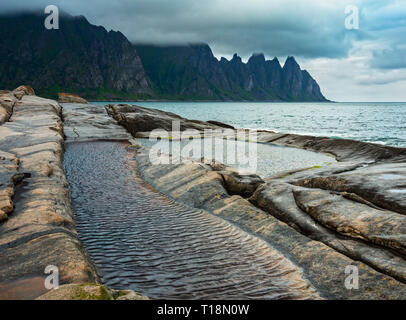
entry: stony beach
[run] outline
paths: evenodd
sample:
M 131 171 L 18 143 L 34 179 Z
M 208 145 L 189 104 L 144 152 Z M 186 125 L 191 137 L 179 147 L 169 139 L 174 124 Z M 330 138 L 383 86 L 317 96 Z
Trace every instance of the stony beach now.
M 128 288 L 124 282 L 109 286 L 99 275 L 104 266 L 95 259 L 89 243 L 82 239 L 80 218 L 73 208 L 78 204 L 71 198 L 70 185 L 63 162 L 67 144 L 94 143 L 126 144 L 132 159 L 139 184 L 143 184 L 177 206 L 199 213 L 210 229 L 215 220 L 226 230 L 234 230 L 235 239 L 223 240 L 220 232 L 217 238 L 231 246 L 224 254 L 230 254 L 233 247 L 244 234 L 247 250 L 262 250 L 262 268 L 276 258 L 290 276 L 280 275 L 288 297 L 296 299 L 406 299 L 405 235 L 406 231 L 406 149 L 390 147 L 357 141 L 259 131 L 258 142 L 281 147 L 288 152 L 294 148 L 334 157 L 330 164 L 291 168 L 287 167 L 269 176 L 245 175 L 219 163 L 193 161 L 189 163 L 157 165 L 151 163 L 148 148 L 136 140 L 148 137 L 153 129 L 171 129 L 172 120 L 180 121 L 180 130 L 231 129 L 228 125 L 214 121 L 206 122 L 186 119 L 167 112 L 122 104 L 103 107 L 93 105 L 74 95 L 62 94 L 60 102 L 38 97 L 30 87 L 22 86 L 12 91 L 0 90 L 0 298 L 39 299 L 146 299 Z M 47 265 L 58 265 L 61 287 L 47 292 L 44 286 L 44 270 Z M 359 290 L 350 290 L 345 287 L 346 267 L 351 265 L 359 268 Z M 247 288 L 247 292 L 260 292 L 259 287 Z M 239 255 L 230 255 L 226 259 L 244 259 Z M 162 279 L 162 288 L 166 287 L 166 279 Z M 254 277 L 258 269 L 249 274 Z

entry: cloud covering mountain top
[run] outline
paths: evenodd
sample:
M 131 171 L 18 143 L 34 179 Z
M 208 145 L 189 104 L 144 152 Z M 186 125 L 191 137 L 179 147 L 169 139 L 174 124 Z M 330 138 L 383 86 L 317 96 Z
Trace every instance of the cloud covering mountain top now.
M 248 1 L 232 0 L 207 0 L 203 1 L 189 0 L 86 0 L 54 0 L 53 4 L 74 15 L 85 15 L 91 23 L 105 26 L 108 29 L 120 30 L 134 43 L 172 44 L 204 42 L 209 44 L 218 58 L 225 56 L 230 59 L 236 51 L 246 60 L 253 52 L 263 52 L 267 58 L 293 55 L 299 59 L 301 64 L 312 73 L 325 89 L 326 95 L 335 100 L 406 100 L 404 76 L 406 72 L 406 46 L 403 41 L 406 30 L 406 1 L 402 0 L 255 0 Z M 38 8 L 42 10 L 50 3 L 43 1 L 19 0 L 0 4 L 1 12 Z M 360 26 L 359 30 L 347 30 L 344 25 L 346 16 L 345 7 L 352 4 L 359 8 Z

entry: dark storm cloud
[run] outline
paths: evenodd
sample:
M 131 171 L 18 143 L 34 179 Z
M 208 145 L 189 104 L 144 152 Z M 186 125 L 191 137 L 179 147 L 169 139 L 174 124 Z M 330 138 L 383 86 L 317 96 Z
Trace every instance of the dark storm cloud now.
M 405 49 L 398 41 L 403 41 L 406 24 L 406 8 L 404 1 L 390 0 L 318 0 L 314 1 L 294 0 L 253 0 L 249 1 L 227 0 L 104 0 L 18 0 L 14 1 L 4 0 L 0 4 L 0 10 L 44 9 L 48 4 L 55 4 L 62 10 L 75 15 L 85 15 L 91 23 L 104 26 L 108 29 L 121 30 L 132 42 L 164 44 L 203 42 L 209 43 L 217 52 L 230 55 L 236 52 L 245 57 L 254 52 L 262 52 L 269 57 L 293 55 L 305 58 L 327 57 L 332 58 L 346 57 L 356 41 L 372 39 L 377 42 L 382 41 L 382 48 L 373 51 L 372 66 L 378 68 L 397 68 L 406 65 L 404 57 Z M 361 13 L 360 30 L 349 31 L 344 28 L 345 8 L 349 4 L 358 5 Z
M 275 1 L 253 0 L 249 1 L 211 0 L 200 1 L 186 0 L 169 1 L 165 0 L 86 0 L 56 0 L 52 2 L 63 10 L 75 15 L 80 14 L 85 15 L 90 22 L 121 31 L 133 42 L 170 44 L 192 42 L 207 42 L 221 52 L 227 54 L 237 52 L 244 57 L 260 50 L 269 56 L 277 55 L 282 56 L 293 55 L 307 57 L 341 57 L 346 56 L 351 46 L 352 35 L 344 27 L 344 16 L 345 1 L 332 0 L 326 1 L 281 0 Z M 37 1 L 20 0 L 9 5 L 3 1 L 0 5 L 0 9 L 13 8 L 43 8 L 51 2 L 41 0 Z

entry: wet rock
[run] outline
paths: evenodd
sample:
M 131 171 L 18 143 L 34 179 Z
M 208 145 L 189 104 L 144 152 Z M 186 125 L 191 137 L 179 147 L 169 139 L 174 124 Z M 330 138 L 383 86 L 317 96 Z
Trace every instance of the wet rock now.
M 94 282 L 98 280 L 94 269 L 77 235 L 70 203 L 68 184 L 65 177 L 62 166 L 64 143 L 61 116 L 61 106 L 55 101 L 25 94 L 32 93 L 29 89 L 23 88 L 19 91 L 23 94 L 13 107 L 12 121 L 0 125 L 0 197 L 6 197 L 7 211 L 10 211 L 10 199 L 14 204 L 14 212 L 8 215 L 8 219 L 0 224 L 0 284 L 12 281 L 17 283 L 24 279 L 43 277 L 46 265 L 58 266 L 61 284 L 73 283 Z M 24 288 L 24 295 L 31 298 L 36 291 L 28 292 L 30 288 Z M 17 189 L 16 186 L 24 177 L 23 183 Z
M 182 131 L 190 129 L 201 131 L 205 129 L 213 129 L 221 130 L 222 127 L 211 123 L 195 120 L 189 120 L 172 113 L 150 108 L 145 108 L 137 106 L 121 104 L 115 105 L 106 105 L 107 113 L 114 118 L 117 122 L 128 130 L 134 137 L 139 132 L 149 132 L 156 129 L 165 130 L 169 132 L 172 131 L 172 121 L 180 121 L 180 130 Z
M 406 227 L 406 216 L 384 210 L 375 209 L 357 202 L 351 201 L 346 199 L 340 195 L 332 194 L 323 190 L 294 190 L 294 195 L 296 202 L 301 209 L 323 225 L 344 235 L 365 240 L 377 244 L 405 253 Z
M 240 195 L 245 198 L 252 196 L 255 191 L 260 185 L 264 183 L 264 180 L 257 175 L 253 174 L 247 175 L 243 175 L 233 171 L 220 171 L 219 174 L 221 174 L 224 180 L 225 187 L 229 194 L 234 195 Z
M 108 115 L 105 108 L 101 106 L 89 104 L 75 104 L 67 103 L 63 105 L 64 131 L 67 142 L 75 141 L 102 140 L 114 140 L 119 141 L 131 139 L 131 135 L 123 128 L 117 124 L 117 122 Z
M 326 176 L 315 176 L 297 180 L 292 183 L 309 188 L 317 188 L 341 192 L 353 193 L 379 207 L 400 213 L 406 214 L 406 163 L 398 162 L 392 163 L 383 163 L 373 164 L 345 172 Z
M 219 127 L 230 129 L 236 129 L 232 126 L 218 121 L 210 120 L 208 121 L 207 122 L 207 123 L 215 125 Z
M 149 300 L 149 298 L 142 295 L 138 293 L 131 290 L 111 290 L 112 295 L 115 300 Z
M 406 297 L 406 285 L 398 280 L 405 280 L 406 269 L 403 258 L 382 249 L 371 247 L 366 244 L 358 244 L 359 240 L 349 239 L 342 239 L 327 228 L 317 224 L 311 217 L 297 206 L 292 190 L 286 183 L 280 187 L 276 185 L 260 185 L 251 201 L 259 201 L 261 197 L 255 197 L 263 190 L 271 190 L 276 192 L 269 194 L 268 199 L 275 203 L 268 211 L 273 212 L 279 207 L 279 213 L 273 215 L 256 207 L 250 202 L 238 195 L 230 196 L 224 188 L 221 176 L 209 167 L 198 164 L 165 165 L 155 166 L 149 162 L 148 153 L 142 148 L 138 148 L 137 159 L 143 178 L 160 191 L 187 205 L 209 211 L 268 241 L 273 247 L 279 250 L 302 269 L 305 276 L 316 289 L 322 297 L 332 299 L 401 299 Z M 349 264 L 358 267 L 360 290 L 347 290 L 344 285 L 346 275 L 344 271 Z M 380 266 L 379 272 L 368 265 Z M 261 204 L 266 208 L 270 202 L 266 201 Z
M 0 223 L 8 219 L 8 216 L 4 211 L 0 210 Z
M 35 96 L 35 92 L 33 88 L 31 86 L 27 85 L 22 85 L 18 87 L 12 91 L 16 94 L 17 92 L 19 96 L 21 94 L 18 92 L 23 92 L 24 95 L 31 95 Z
M 35 300 L 148 300 L 148 298 L 131 290 L 111 290 L 104 286 L 99 284 L 91 283 L 84 284 L 69 284 L 60 286 L 58 289 L 53 289 L 37 298 Z
M 75 94 L 69 93 L 58 93 L 58 101 L 61 103 L 73 103 L 86 104 L 90 103 L 88 101 Z
M 267 183 L 255 179 L 239 176 L 234 173 L 223 173 L 228 170 L 224 165 L 207 163 L 202 159 L 206 165 L 194 164 L 151 166 L 143 148 L 138 149 L 139 167 L 145 179 L 161 191 L 190 206 L 208 210 L 238 224 L 267 239 L 272 245 L 288 252 L 290 257 L 303 268 L 305 273 L 316 286 L 329 297 L 350 298 L 389 298 L 404 297 L 406 278 L 406 266 L 404 255 L 405 222 L 402 215 L 406 213 L 405 192 L 406 175 L 404 165 L 406 161 L 406 149 L 390 147 L 356 141 L 259 131 L 258 141 L 295 147 L 333 155 L 340 161 L 324 167 L 317 166 L 295 170 L 288 170 L 267 179 Z M 348 262 L 364 270 L 363 280 L 368 283 L 357 296 L 340 288 L 333 289 L 334 281 L 343 278 L 338 269 Z M 116 117 L 123 117 L 121 124 L 135 136 L 148 137 L 148 132 L 134 132 L 125 122 L 132 111 L 123 105 L 123 111 L 116 111 Z M 154 112 L 154 123 L 159 123 L 161 115 Z M 395 287 L 401 288 L 402 294 L 391 292 Z M 147 131 L 152 128 L 140 128 Z M 250 197 L 248 201 L 242 197 Z
M 12 113 L 13 108 L 17 100 L 15 96 L 11 93 L 9 92 L 7 93 L 0 93 L 0 125 L 8 121 Z
M 11 200 L 6 198 L 7 199 L 0 199 L 0 211 L 1 211 L 6 214 L 8 214 L 12 212 L 14 208 L 13 204 Z
M 334 228 L 329 228 L 318 220 L 317 221 L 305 211 L 302 210 L 294 195 L 301 192 L 309 191 L 309 189 L 293 186 L 287 183 L 275 181 L 270 181 L 265 184 L 260 186 L 250 200 L 253 203 L 259 208 L 287 224 L 301 233 L 314 240 L 320 241 L 337 251 L 352 259 L 363 262 L 373 267 L 383 273 L 391 276 L 403 282 L 406 280 L 406 262 L 402 257 L 402 255 L 396 254 L 384 247 L 378 247 L 367 241 L 361 241 L 357 236 L 356 238 L 338 234 Z M 368 210 L 369 206 L 362 206 L 362 210 Z M 327 194 L 329 192 L 323 191 Z
M 210 159 L 205 159 L 203 156 L 201 159 L 201 162 L 206 164 L 210 166 L 210 168 L 214 171 L 223 171 L 227 169 L 227 168 L 228 167 L 223 164 L 215 161 L 216 160 Z
M 0 207 L 1 215 L 0 222 L 7 220 L 8 216 L 13 212 L 14 208 L 13 204 L 12 199 L 14 192 L 15 185 L 19 182 L 18 165 L 19 163 L 17 158 L 12 154 L 0 151 Z
M 111 294 L 105 286 L 96 284 L 88 284 L 74 284 L 62 285 L 57 289 L 53 289 L 37 298 L 36 300 L 114 300 Z
M 286 145 L 319 152 L 331 154 L 335 155 L 338 160 L 343 161 L 355 160 L 359 162 L 364 161 L 374 161 L 394 159 L 406 159 L 406 148 L 399 148 L 352 140 L 344 139 L 338 139 L 323 137 L 318 137 L 302 135 L 277 133 L 277 134 L 265 131 L 260 131 L 259 134 L 258 141 Z

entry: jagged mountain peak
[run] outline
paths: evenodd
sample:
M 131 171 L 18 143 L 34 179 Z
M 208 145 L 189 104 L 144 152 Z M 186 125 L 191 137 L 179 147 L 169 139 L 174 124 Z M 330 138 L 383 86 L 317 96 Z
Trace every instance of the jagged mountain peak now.
M 236 52 L 230 60 L 223 58 L 219 61 L 214 55 L 209 45 L 202 43 L 169 46 L 161 45 L 132 45 L 120 31 L 106 31 L 105 27 L 92 25 L 84 17 L 60 16 L 60 23 L 62 27 L 58 30 L 48 31 L 43 26 L 43 14 L 32 15 L 23 17 L 0 16 L 0 56 L 5 58 L 0 61 L 0 87 L 11 88 L 23 83 L 33 86 L 42 95 L 52 96 L 60 90 L 73 92 L 91 99 L 133 99 L 141 96 L 167 99 L 186 100 L 312 101 L 325 101 L 318 85 L 308 72 L 302 72 L 294 57 L 288 57 L 282 70 L 278 59 L 266 60 L 263 53 L 254 53 L 247 63 L 243 63 L 241 58 Z
M 248 64 L 257 63 L 261 63 L 261 64 L 265 63 L 265 57 L 263 53 L 253 53 L 251 57 L 249 58 L 248 63 Z
M 0 87 L 5 88 L 11 88 L 21 83 L 31 85 L 39 94 L 50 97 L 55 97 L 58 91 L 70 91 L 89 98 L 135 98 L 141 96 L 150 96 L 152 92 L 150 82 L 144 71 L 141 61 L 135 49 L 125 36 L 119 31 L 108 31 L 103 27 L 90 24 L 84 16 L 72 16 L 68 14 L 61 14 L 59 20 L 60 26 L 59 30 L 48 30 L 44 28 L 44 14 L 26 12 L 22 14 L 12 14 L 0 16 L 0 54 L 2 58 L 0 62 Z
M 285 69 L 288 68 L 293 68 L 301 70 L 300 69 L 300 67 L 296 60 L 293 56 L 288 56 L 286 60 L 283 68 Z
M 180 46 L 173 50 L 171 46 L 158 48 L 150 45 L 135 46 L 140 55 L 147 73 L 159 91 L 160 95 L 168 99 L 235 100 L 274 101 L 326 101 L 314 79 L 306 76 L 307 72 L 303 75 L 294 57 L 288 57 L 283 69 L 277 58 L 266 60 L 263 53 L 254 53 L 249 59 L 247 63 L 242 62 L 241 58 L 236 52 L 230 61 L 223 57 L 219 61 L 215 58 L 202 60 L 200 55 L 193 50 L 183 50 Z M 184 51 L 180 60 L 179 51 Z M 156 57 L 161 57 L 157 61 Z
M 242 62 L 242 58 L 236 53 L 232 56 L 234 57 L 229 61 L 232 62 L 240 62 L 240 63 Z

